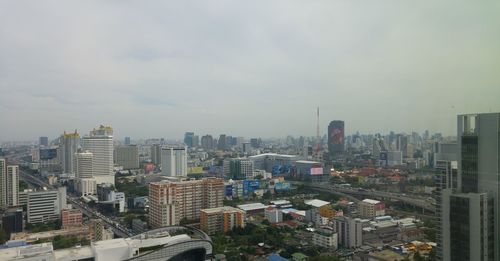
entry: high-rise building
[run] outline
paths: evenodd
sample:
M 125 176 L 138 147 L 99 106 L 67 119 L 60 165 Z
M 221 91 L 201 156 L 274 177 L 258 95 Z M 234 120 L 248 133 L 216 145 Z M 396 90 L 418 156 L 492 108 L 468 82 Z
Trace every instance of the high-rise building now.
M 335 120 L 335 121 L 330 122 L 329 126 L 328 127 L 328 147 L 330 155 L 338 155 L 343 153 L 345 149 L 345 134 L 344 121 Z
M 192 148 L 193 146 L 193 144 L 194 132 L 185 132 L 184 139 L 184 144 L 188 147 Z
M 23 230 L 23 209 L 21 208 L 16 207 L 7 209 L 2 218 L 2 227 L 3 229 L 6 233 L 9 239 L 11 234 L 11 233 L 15 233 L 22 232 Z
M 73 164 L 74 164 L 74 156 L 78 149 L 80 145 L 80 136 L 76 130 L 74 133 L 68 133 L 64 132 L 60 139 L 61 143 L 60 147 L 61 155 L 61 161 L 62 169 L 63 173 L 73 173 L 75 172 Z
M 7 168 L 6 187 L 5 192 L 6 190 L 6 197 L 7 203 L 6 201 L 7 206 L 18 206 L 19 204 L 19 166 L 15 165 L 8 165 Z
M 214 141 L 212 136 L 210 135 L 204 135 L 206 136 L 202 136 L 201 141 L 201 146 L 205 151 L 209 151 L 214 149 Z
M 261 143 L 260 139 L 256 138 L 251 138 L 250 141 L 252 147 L 255 148 L 259 148 Z
M 442 189 L 441 215 L 442 241 L 441 239 L 442 260 L 448 261 L 475 260 L 500 260 L 500 223 L 499 219 L 500 203 L 499 199 L 500 193 L 499 181 L 500 177 L 500 113 L 487 113 L 483 114 L 458 115 L 457 133 L 458 141 L 458 173 L 457 188 Z
M 401 151 L 402 153 L 403 158 L 408 158 L 409 156 L 407 152 L 408 152 L 408 138 L 406 135 L 402 134 L 397 134 L 396 137 L 396 151 Z
M 224 191 L 224 184 L 222 179 L 209 178 L 200 180 L 184 180 L 155 182 L 149 184 L 149 221 L 151 227 L 156 228 L 173 225 L 178 225 L 182 219 L 187 220 L 195 220 L 199 219 L 201 209 L 223 207 Z
M 5 159 L 4 158 L 0 158 L 0 208 L 3 208 L 7 206 L 7 193 L 6 189 L 7 185 L 7 163 Z
M 224 176 L 231 179 L 239 180 L 252 179 L 254 172 L 254 166 L 252 161 L 248 159 L 240 158 L 228 158 L 223 161 L 223 168 Z
M 124 145 L 131 145 L 131 142 L 130 137 L 125 137 L 124 140 Z
M 95 129 L 90 132 L 90 136 L 83 137 L 82 141 L 83 149 L 88 151 L 93 154 L 93 160 L 92 164 L 93 168 L 93 175 L 96 180 L 97 184 L 110 184 L 114 185 L 113 158 L 113 138 L 112 134 L 113 132 L 111 127 L 106 127 L 101 125 L 99 129 Z
M 152 163 L 156 165 L 156 166 L 160 166 L 161 164 L 161 145 L 157 144 L 153 144 L 152 146 L 151 144 L 151 159 Z
M 61 210 L 67 208 L 66 201 L 66 187 L 59 187 L 58 189 L 50 190 L 43 190 L 31 192 L 28 192 L 27 207 L 27 223 L 33 224 L 38 223 L 45 223 L 45 222 L 58 220 L 60 218 Z
M 193 138 L 193 147 L 199 147 L 200 140 L 198 135 L 194 135 Z
M 0 208 L 5 208 L 9 206 L 15 206 L 19 205 L 19 167 L 16 165 L 8 165 L 6 160 L 4 158 L 0 158 Z
M 42 136 L 40 137 L 39 138 L 39 143 L 40 147 L 44 146 L 47 147 L 48 145 L 48 137 Z
M 362 246 L 362 223 L 361 219 L 357 218 L 353 218 L 342 216 L 340 216 L 335 218 L 334 222 L 335 226 L 335 231 L 338 235 L 338 244 L 343 246 L 347 248 L 354 248 Z
M 121 166 L 126 170 L 133 169 L 138 169 L 139 167 L 139 153 L 137 145 L 126 145 L 124 146 L 119 146 L 115 147 L 114 156 L 114 160 L 116 165 Z
M 76 182 L 75 183 L 78 194 L 83 196 L 90 195 L 96 195 L 96 181 L 94 177 L 93 166 L 93 155 L 90 151 L 85 151 L 81 152 L 75 154 L 75 161 L 74 165 Z
M 170 147 L 168 148 L 162 148 L 161 153 L 162 171 L 162 175 L 169 176 L 187 176 L 187 151 L 186 147 Z
M 200 228 L 208 234 L 211 235 L 221 232 L 226 233 L 237 227 L 242 228 L 245 226 L 245 211 L 234 207 L 224 206 L 225 207 L 220 207 L 200 210 Z
M 225 134 L 221 134 L 219 137 L 218 142 L 218 150 L 226 150 L 228 145 L 227 144 L 227 138 Z

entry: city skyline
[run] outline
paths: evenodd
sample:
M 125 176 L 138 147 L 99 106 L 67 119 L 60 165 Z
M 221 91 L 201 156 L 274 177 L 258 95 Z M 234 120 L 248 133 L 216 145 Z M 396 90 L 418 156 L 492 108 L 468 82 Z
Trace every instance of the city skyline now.
M 183 132 L 195 129 L 200 133 L 232 133 L 243 136 L 273 137 L 287 135 L 314 135 L 316 123 L 315 110 L 318 105 L 321 109 L 320 122 L 322 133 L 331 120 L 345 120 L 347 133 L 359 132 L 386 132 L 390 130 L 456 133 L 455 115 L 499 111 L 500 83 L 499 69 L 500 45 L 498 3 L 444 2 L 432 4 L 432 8 L 425 3 L 348 3 L 327 1 L 319 3 L 287 2 L 238 3 L 228 2 L 213 4 L 184 1 L 180 3 L 108 3 L 94 2 L 64 3 L 47 1 L 27 5 L 20 1 L 2 3 L 0 19 L 0 58 L 0 91 L 9 95 L 0 95 L 0 121 L 6 126 L 16 126 L 2 130 L 0 141 L 33 139 L 43 134 L 54 138 L 63 130 L 84 129 L 102 122 L 118 130 L 117 136 L 146 137 L 182 137 Z

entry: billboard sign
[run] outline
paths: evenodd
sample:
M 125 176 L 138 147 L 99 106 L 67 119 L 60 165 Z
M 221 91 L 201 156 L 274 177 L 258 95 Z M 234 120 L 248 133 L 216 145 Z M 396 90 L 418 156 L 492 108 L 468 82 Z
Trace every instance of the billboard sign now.
M 323 175 L 323 168 L 321 167 L 312 167 L 310 171 L 310 174 L 313 175 Z
M 260 185 L 260 181 L 258 180 L 247 180 L 243 181 L 243 191 L 245 195 L 247 195 L 258 189 L 259 189 Z
M 332 130 L 330 134 L 331 136 L 331 140 L 333 144 L 338 144 L 343 145 L 344 143 L 344 129 L 342 128 L 332 128 Z
M 291 173 L 293 169 L 293 168 L 291 165 L 287 164 L 280 165 L 278 164 L 279 165 L 274 165 L 272 169 L 272 174 L 273 176 L 280 175 L 287 175 Z
M 225 188 L 225 196 L 227 197 L 231 197 L 233 194 L 233 185 L 226 185 Z
M 275 185 L 274 189 L 277 191 L 285 190 L 289 190 L 290 188 L 290 183 L 288 182 L 277 182 Z

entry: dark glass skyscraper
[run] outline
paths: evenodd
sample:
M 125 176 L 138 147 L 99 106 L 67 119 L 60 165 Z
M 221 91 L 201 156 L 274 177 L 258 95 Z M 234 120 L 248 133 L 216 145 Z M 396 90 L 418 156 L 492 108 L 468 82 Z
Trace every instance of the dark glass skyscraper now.
M 189 147 L 193 147 L 194 132 L 186 132 L 184 136 L 184 143 Z
M 330 155 L 335 156 L 343 153 L 345 149 L 345 134 L 344 121 L 334 120 L 336 121 L 331 121 L 328 127 L 328 147 Z
M 500 202 L 500 113 L 484 113 L 486 114 L 458 115 L 458 176 L 456 189 L 450 188 L 442 190 L 442 206 L 441 210 L 442 232 L 442 260 L 449 261 L 471 260 L 486 261 L 500 260 L 500 222 L 499 218 Z

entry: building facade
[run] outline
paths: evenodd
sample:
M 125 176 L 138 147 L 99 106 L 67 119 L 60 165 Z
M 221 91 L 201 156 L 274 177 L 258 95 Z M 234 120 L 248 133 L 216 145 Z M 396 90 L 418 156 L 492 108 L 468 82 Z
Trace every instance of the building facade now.
M 328 148 L 330 155 L 337 155 L 342 154 L 345 150 L 345 134 L 344 121 L 334 120 L 335 121 L 331 121 L 328 127 Z
M 442 194 L 441 210 L 442 232 L 442 260 L 448 261 L 475 260 L 500 260 L 500 222 L 498 218 L 500 209 L 500 180 L 500 113 L 485 113 L 481 114 L 458 115 L 457 119 L 458 155 L 458 172 L 457 189 L 443 189 Z
M 134 169 L 138 169 L 139 167 L 139 153 L 137 145 L 128 145 L 124 146 L 118 146 L 115 148 L 114 155 L 114 161 L 116 165 L 121 166 L 122 166 L 124 170 Z
M 61 225 L 62 229 L 65 229 L 69 227 L 77 227 L 82 226 L 82 213 L 80 210 L 76 209 L 63 209 L 61 212 Z
M 312 242 L 313 244 L 324 248 L 328 248 L 332 250 L 336 250 L 338 247 L 338 237 L 337 233 L 335 233 L 333 228 L 327 227 L 320 227 L 314 231 L 312 238 Z
M 150 226 L 154 228 L 159 228 L 165 226 L 179 224 L 181 220 L 196 220 L 200 218 L 200 209 L 222 207 L 224 196 L 224 184 L 222 179 L 209 178 L 200 180 L 190 180 L 168 181 L 149 183 L 149 216 Z
M 186 147 L 171 147 L 167 148 L 162 148 L 161 153 L 161 159 L 162 165 L 161 167 L 162 171 L 162 175 L 169 176 L 187 176 L 187 151 Z
M 204 209 L 200 210 L 200 228 L 208 234 L 212 235 L 218 232 L 222 232 L 225 233 L 230 231 L 236 227 L 241 227 L 241 228 L 245 226 L 245 211 L 241 210 L 237 208 L 225 206 L 216 208 Z
M 60 218 L 61 210 L 67 208 L 66 201 L 66 187 L 62 187 L 52 190 L 45 190 L 29 192 L 27 195 L 27 223 L 33 224 L 38 223 L 45 223 L 45 222 L 58 220 Z
M 64 132 L 60 139 L 61 162 L 62 168 L 63 173 L 75 173 L 74 162 L 74 157 L 77 152 L 80 145 L 80 136 L 76 130 L 74 133 L 68 133 Z
M 361 217 L 366 218 L 373 218 L 379 216 L 384 216 L 385 214 L 385 205 L 383 202 L 375 200 L 369 199 L 364 199 L 364 200 L 358 203 L 358 209 L 361 216 Z
M 93 159 L 92 163 L 93 169 L 93 175 L 97 182 L 97 184 L 110 184 L 114 185 L 113 156 L 113 140 L 112 131 L 111 127 L 106 127 L 102 126 L 98 129 L 95 129 L 90 132 L 90 136 L 86 136 L 82 138 L 82 145 L 83 149 L 92 153 L 93 155 Z

